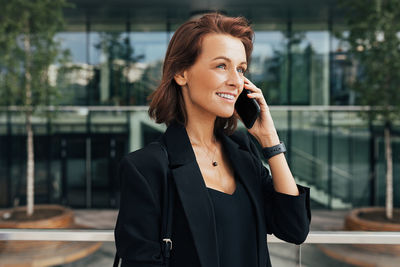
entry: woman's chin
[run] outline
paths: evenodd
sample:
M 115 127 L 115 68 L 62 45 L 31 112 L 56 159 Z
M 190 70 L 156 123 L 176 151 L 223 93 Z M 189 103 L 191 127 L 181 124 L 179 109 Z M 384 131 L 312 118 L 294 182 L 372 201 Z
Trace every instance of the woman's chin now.
M 218 117 L 226 119 L 230 118 L 234 115 L 234 111 L 233 110 L 230 112 L 219 112 L 221 113 L 217 115 Z

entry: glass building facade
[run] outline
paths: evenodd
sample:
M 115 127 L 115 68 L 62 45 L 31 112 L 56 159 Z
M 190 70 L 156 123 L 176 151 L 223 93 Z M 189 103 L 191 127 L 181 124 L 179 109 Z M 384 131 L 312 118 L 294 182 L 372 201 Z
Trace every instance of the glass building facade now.
M 380 125 L 371 125 L 358 116 L 360 109 L 357 96 L 350 88 L 349 81 L 357 78 L 357 68 L 347 59 L 346 45 L 336 38 L 334 32 L 346 32 L 337 2 L 332 0 L 277 1 L 273 0 L 244 2 L 235 0 L 207 2 L 177 1 L 132 1 L 124 0 L 110 1 L 74 0 L 75 7 L 65 9 L 66 29 L 55 36 L 64 49 L 69 49 L 71 56 L 68 65 L 73 70 L 64 75 L 54 66 L 49 78 L 56 84 L 62 96 L 53 103 L 59 107 L 53 116 L 45 115 L 53 112 L 49 107 L 44 114 L 34 116 L 35 150 L 35 199 L 37 203 L 60 203 L 74 207 L 89 208 L 118 208 L 118 182 L 115 178 L 119 160 L 125 154 L 150 142 L 165 129 L 149 120 L 146 114 L 147 98 L 160 82 L 163 60 L 169 41 L 177 27 L 192 16 L 217 9 L 231 16 L 243 15 L 250 20 L 255 30 L 254 48 L 248 77 L 262 90 L 271 110 L 280 136 L 290 150 L 287 156 L 298 183 L 313 187 L 313 201 L 318 207 L 335 208 L 384 204 L 385 172 L 383 139 Z M 17 107 L 1 107 L 0 116 L 0 207 L 10 207 L 25 202 L 26 137 L 23 112 Z M 396 135 L 393 139 L 394 187 L 400 187 L 400 140 Z M 400 206 L 400 195 L 395 194 L 395 206 Z M 395 125 L 394 133 L 398 134 L 399 127 Z

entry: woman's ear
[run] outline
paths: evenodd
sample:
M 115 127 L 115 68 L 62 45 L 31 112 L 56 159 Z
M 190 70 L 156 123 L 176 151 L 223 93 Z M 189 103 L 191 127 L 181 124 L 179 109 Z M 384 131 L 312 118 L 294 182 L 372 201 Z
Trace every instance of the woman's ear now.
M 177 73 L 174 75 L 174 79 L 177 84 L 181 86 L 183 86 L 187 84 L 187 81 L 185 77 L 185 72 L 180 72 L 182 73 Z

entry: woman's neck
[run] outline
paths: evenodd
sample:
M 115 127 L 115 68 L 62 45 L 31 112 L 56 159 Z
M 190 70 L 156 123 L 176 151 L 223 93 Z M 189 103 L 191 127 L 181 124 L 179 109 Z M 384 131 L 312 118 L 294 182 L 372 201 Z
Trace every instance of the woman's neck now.
M 215 116 L 212 120 L 212 118 L 199 117 L 195 118 L 191 117 L 191 119 L 188 119 L 186 126 L 186 130 L 192 144 L 193 145 L 201 145 L 199 146 L 205 145 L 209 147 L 215 143 L 214 126 L 215 120 Z

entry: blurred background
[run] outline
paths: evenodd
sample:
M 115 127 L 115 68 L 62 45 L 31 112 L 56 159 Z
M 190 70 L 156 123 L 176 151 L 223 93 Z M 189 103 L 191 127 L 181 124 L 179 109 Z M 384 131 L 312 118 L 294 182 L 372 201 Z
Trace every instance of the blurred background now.
M 371 237 L 381 245 L 367 246 L 330 244 L 330 231 L 344 230 L 358 230 L 348 214 L 360 207 L 373 206 L 369 211 L 363 210 L 357 214 L 380 224 L 378 230 L 389 231 L 381 225 L 389 221 L 392 232 L 400 230 L 400 145 L 400 1 L 396 0 L 222 0 L 206 1 L 172 0 L 0 0 L 0 228 L 25 228 L 16 234 L 21 236 L 7 236 L 9 229 L 0 231 L 0 266 L 110 266 L 115 252 L 114 242 L 97 243 L 111 240 L 119 205 L 119 182 L 116 176 L 119 161 L 126 154 L 144 146 L 158 137 L 166 128 L 147 118 L 148 97 L 157 87 L 160 81 L 164 55 L 175 30 L 188 19 L 212 11 L 232 16 L 245 16 L 255 31 L 254 49 L 248 76 L 264 93 L 280 137 L 288 149 L 286 156 L 297 183 L 311 187 L 312 231 L 325 231 L 324 245 L 305 244 L 301 247 L 288 244 L 269 244 L 273 266 L 337 266 L 339 260 L 342 266 L 397 266 L 400 247 L 381 237 Z M 24 237 L 26 228 L 108 229 L 108 238 L 98 239 L 90 233 L 86 243 L 79 239 L 82 232 L 77 232 L 51 243 L 51 233 L 38 230 L 43 238 L 32 242 L 32 232 Z M 375 208 L 385 206 L 386 216 Z M 343 242 L 350 238 L 348 234 L 341 237 Z M 246 131 L 242 124 L 238 130 Z
M 69 0 L 70 5 L 63 6 L 55 16 L 63 20 L 62 25 L 50 36 L 55 46 L 55 60 L 46 65 L 46 82 L 38 81 L 32 85 L 41 100 L 30 102 L 35 108 L 31 120 L 34 148 L 35 204 L 60 204 L 75 208 L 118 208 L 118 183 L 115 178 L 119 160 L 127 153 L 143 146 L 157 137 L 165 128 L 148 119 L 146 98 L 157 86 L 160 79 L 164 55 L 169 41 L 177 27 L 191 17 L 214 9 L 231 16 L 242 15 L 249 19 L 255 31 L 255 43 L 248 77 L 262 90 L 271 108 L 273 117 L 281 138 L 287 145 L 289 151 L 287 156 L 297 182 L 311 187 L 313 208 L 339 209 L 370 205 L 385 205 L 385 163 L 383 123 L 369 121 L 360 115 L 364 103 L 352 86 L 352 81 L 359 79 L 362 68 L 348 53 L 350 48 L 339 35 L 345 36 L 348 31 L 345 14 L 338 0 L 300 0 L 296 1 L 258 0 L 241 1 L 233 0 L 200 1 L 178 0 L 117 0 L 111 1 Z M 11 72 L 10 61 L 24 68 L 41 69 L 43 62 L 32 57 L 30 66 L 26 66 L 22 36 L 19 41 L 21 50 L 18 55 L 11 46 L 0 46 L 0 54 L 13 55 L 9 59 L 2 57 L 0 88 L 4 100 L 0 109 L 0 208 L 6 208 L 26 204 L 26 156 L 27 150 L 26 97 L 19 98 L 25 75 L 15 71 L 14 76 L 7 77 Z M 394 188 L 399 187 L 399 164 L 400 160 L 399 124 L 394 121 L 392 127 L 393 170 Z M 24 33 L 24 27 L 7 28 L 17 36 Z M 38 13 L 37 20 L 52 18 L 50 13 Z M 394 194 L 394 206 L 400 206 L 400 194 Z M 5 29 L 2 36 L 10 36 Z M 40 25 L 35 32 L 40 34 Z M 17 56 L 24 56 L 19 62 Z

